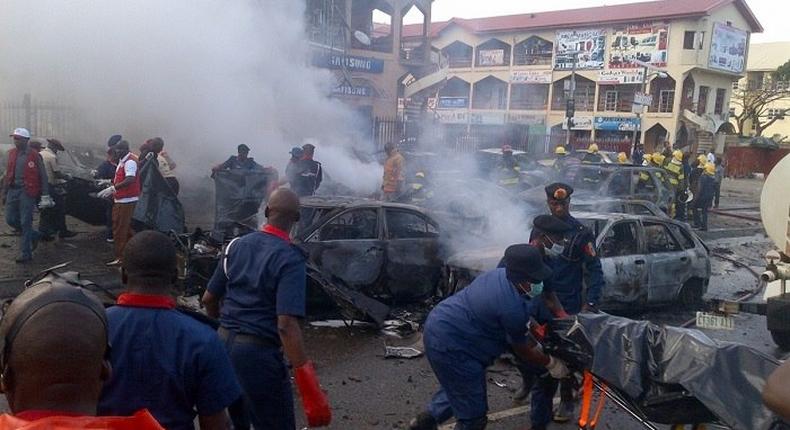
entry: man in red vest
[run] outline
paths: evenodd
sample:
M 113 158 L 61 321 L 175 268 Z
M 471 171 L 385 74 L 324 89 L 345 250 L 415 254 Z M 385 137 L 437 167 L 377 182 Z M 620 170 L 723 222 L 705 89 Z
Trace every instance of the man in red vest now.
M 49 208 L 55 205 L 49 194 L 47 174 L 40 154 L 29 145 L 30 133 L 26 128 L 18 128 L 10 135 L 13 139 L 15 147 L 8 152 L 5 180 L 3 186 L 3 199 L 5 206 L 6 222 L 16 231 L 20 232 L 22 237 L 20 242 L 21 254 L 16 260 L 17 263 L 26 263 L 32 260 L 32 251 L 36 246 L 40 237 L 39 232 L 33 229 L 32 222 L 33 212 L 37 202 L 40 208 Z
M 140 186 L 137 157 L 129 151 L 129 142 L 122 140 L 112 147 L 118 163 L 113 181 L 113 185 L 99 192 L 97 197 L 104 198 L 114 198 L 112 213 L 113 232 L 115 259 L 106 265 L 110 266 L 116 266 L 121 264 L 124 247 L 133 234 L 131 223 L 135 207 L 140 195 Z

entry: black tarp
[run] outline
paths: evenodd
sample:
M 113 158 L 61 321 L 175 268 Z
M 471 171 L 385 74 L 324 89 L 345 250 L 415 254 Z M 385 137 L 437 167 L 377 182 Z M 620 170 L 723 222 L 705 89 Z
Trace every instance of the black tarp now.
M 112 205 L 112 201 L 107 199 L 96 197 L 96 193 L 106 187 L 104 186 L 99 186 L 95 180 L 91 180 L 78 177 L 74 177 L 66 182 L 64 186 L 66 191 L 66 197 L 65 202 L 66 210 L 66 214 L 86 223 L 97 226 L 102 225 L 106 225 L 106 215 L 107 207 Z
M 267 198 L 269 188 L 277 179 L 277 174 L 270 169 L 256 170 L 247 170 L 237 169 L 216 172 L 213 177 L 215 184 L 215 210 L 214 237 L 219 232 L 226 235 L 233 234 L 232 230 L 240 225 L 246 226 L 251 229 L 256 229 L 258 223 L 257 216 L 261 203 Z
M 780 364 L 776 359 L 745 345 L 713 340 L 698 330 L 659 326 L 646 321 L 637 321 L 605 314 L 581 314 L 576 317 L 578 323 L 570 331 L 562 330 L 561 340 L 548 338 L 547 351 L 555 354 L 578 366 L 586 368 L 630 399 L 650 421 L 666 424 L 681 423 L 702 419 L 711 414 L 731 428 L 757 430 L 773 428 L 777 419 L 763 404 L 761 392 L 767 378 Z
M 141 194 L 134 211 L 133 218 L 137 229 L 150 229 L 166 233 L 170 232 L 181 233 L 186 231 L 184 210 L 180 202 L 172 189 L 159 171 L 154 158 L 144 164 L 139 173 L 140 177 Z

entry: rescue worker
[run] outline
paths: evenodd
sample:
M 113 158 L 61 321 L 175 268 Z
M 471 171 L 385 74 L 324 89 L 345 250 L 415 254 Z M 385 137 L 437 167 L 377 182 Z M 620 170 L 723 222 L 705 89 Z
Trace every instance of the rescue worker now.
M 268 222 L 260 232 L 247 234 L 230 242 L 207 287 L 202 299 L 208 315 L 220 320 L 219 336 L 224 342 L 241 385 L 245 403 L 248 407 L 252 424 L 256 429 L 291 430 L 295 429 L 294 406 L 290 377 L 283 356 L 283 351 L 294 371 L 295 381 L 302 398 L 302 403 L 309 427 L 328 426 L 331 420 L 331 412 L 326 398 L 320 388 L 313 364 L 307 357 L 303 343 L 300 322 L 305 316 L 306 276 L 305 256 L 296 246 L 291 244 L 288 232 L 299 219 L 299 198 L 292 190 L 280 187 L 270 197 L 264 212 Z
M 582 163 L 602 163 L 603 159 L 599 152 L 599 148 L 597 144 L 593 143 L 588 146 L 587 152 L 582 159 Z
M 601 262 L 595 250 L 595 237 L 593 233 L 570 214 L 571 197 L 574 191 L 570 184 L 554 183 L 546 187 L 547 203 L 552 215 L 570 226 L 560 243 L 555 242 L 550 236 L 543 235 L 542 244 L 547 256 L 547 263 L 552 269 L 552 276 L 545 282 L 548 289 L 555 293 L 564 311 L 572 315 L 584 311 L 596 311 L 605 283 Z M 531 416 L 533 429 L 544 429 L 552 419 L 553 399 L 559 382 L 551 378 L 539 378 L 532 390 L 531 406 Z M 564 422 L 569 421 L 574 409 L 571 382 L 566 380 L 559 410 L 553 417 L 555 421 Z M 530 240 L 536 240 L 542 232 L 533 229 Z
M 520 182 L 520 167 L 513 154 L 513 150 L 511 146 L 506 144 L 501 147 L 502 156 L 497 165 L 494 174 L 497 184 L 506 188 L 518 186 Z
M 285 170 L 286 182 L 280 184 L 282 185 L 289 184 L 291 189 L 295 189 L 302 167 L 302 160 L 304 153 L 303 149 L 300 147 L 293 147 L 289 153 L 291 156 Z
M 323 179 L 323 171 L 321 163 L 314 160 L 315 148 L 315 144 L 307 143 L 302 146 L 303 153 L 302 162 L 302 169 L 299 180 L 300 185 L 297 193 L 300 197 L 305 196 L 313 196 L 320 186 Z
M 511 348 L 522 360 L 547 368 L 552 377 L 560 378 L 569 375 L 568 367 L 561 360 L 543 353 L 527 332 L 527 325 L 533 314 L 534 303 L 543 292 L 543 281 L 552 276 L 552 271 L 544 262 L 539 248 L 526 244 L 511 245 L 504 253 L 504 266 L 482 274 L 468 286 L 438 304 L 426 318 L 423 334 L 426 355 L 441 387 L 433 397 L 426 411 L 419 414 L 410 424 L 410 430 L 435 430 L 437 426 L 454 416 L 457 420 L 456 430 L 483 430 L 487 424 L 486 368 L 500 355 Z
M 20 247 L 20 256 L 15 259 L 16 263 L 23 264 L 32 261 L 32 252 L 36 247 L 41 236 L 39 232 L 33 228 L 33 212 L 37 204 L 40 209 L 51 208 L 55 204 L 49 193 L 48 178 L 41 155 L 28 145 L 30 138 L 30 132 L 24 128 L 18 128 L 10 135 L 14 143 L 14 148 L 10 149 L 6 155 L 7 161 L 2 197 L 5 208 L 5 215 L 7 224 L 21 234 Z
M 151 138 L 151 144 L 150 149 L 156 156 L 159 172 L 168 184 L 175 195 L 178 196 L 180 189 L 180 184 L 175 174 L 176 163 L 173 160 L 165 150 L 163 139 L 159 137 Z
M 401 201 L 408 202 L 416 204 L 420 204 L 433 197 L 433 193 L 430 188 L 426 177 L 426 173 L 422 170 L 416 172 L 410 184 L 409 183 L 408 189 Z
M 695 199 L 694 212 L 694 224 L 702 231 L 707 231 L 708 227 L 708 211 L 712 205 L 715 195 L 716 184 L 715 183 L 715 165 L 712 163 L 706 163 L 703 173 L 699 180 L 699 194 L 697 199 Z
M 700 191 L 699 186 L 701 177 L 704 172 L 704 168 L 707 163 L 707 158 L 701 154 L 691 162 L 691 172 L 688 177 L 689 179 L 689 189 L 693 196 L 692 200 L 687 205 L 688 210 L 691 214 L 692 224 L 693 227 L 700 227 L 696 225 L 695 208 L 698 202 L 697 201 Z
M 722 158 L 717 158 L 714 164 L 716 171 L 715 170 L 716 188 L 714 202 L 714 207 L 717 208 L 719 207 L 721 188 L 725 172 L 725 170 L 722 164 Z
M 253 158 L 249 156 L 250 148 L 244 144 L 240 144 L 237 148 L 237 155 L 231 156 L 224 162 L 212 168 L 212 175 L 218 171 L 227 170 L 247 170 L 245 171 L 260 170 L 264 167 L 255 162 Z
M 47 147 L 40 152 L 48 178 L 50 193 L 54 202 L 54 207 L 40 210 L 39 226 L 39 230 L 42 235 L 42 239 L 51 239 L 56 234 L 62 239 L 74 237 L 77 233 L 68 230 L 66 223 L 66 219 L 65 201 L 67 192 L 65 186 L 67 180 L 71 179 L 71 176 L 61 171 L 58 163 L 57 152 L 65 150 L 61 142 L 56 139 L 47 139 Z
M 632 154 L 632 156 L 633 164 L 639 166 L 637 165 L 642 165 L 643 159 L 645 154 L 642 145 L 637 145 Z
M 163 429 L 147 410 L 142 410 L 129 417 L 111 416 L 97 417 L 97 406 L 103 385 L 111 374 L 107 318 L 103 305 L 90 291 L 58 281 L 41 283 L 26 289 L 11 303 L 0 324 L 0 367 L 2 371 L 1 385 L 12 414 L 0 415 L 0 428 L 38 430 L 92 428 L 97 429 L 137 429 L 144 430 Z
M 652 154 L 648 153 L 643 155 L 643 159 L 642 166 L 644 166 L 646 167 L 651 165 L 652 161 Z
M 650 174 L 643 170 L 639 172 L 639 177 L 638 182 L 636 188 L 637 192 L 641 192 L 655 188 L 655 186 L 652 181 Z M 643 155 L 642 167 L 648 167 L 652 166 L 652 160 L 653 154 L 648 153 Z
M 99 184 L 105 183 L 107 184 L 111 184 L 114 177 L 117 166 L 117 161 L 112 146 L 108 146 L 105 160 L 92 172 L 92 176 L 97 179 Z M 112 212 L 112 202 L 103 200 L 105 207 L 105 218 L 106 224 L 105 241 L 109 243 L 114 243 L 113 235 Z
M 124 247 L 133 234 L 131 226 L 132 218 L 136 204 L 139 199 L 141 189 L 138 165 L 138 159 L 129 149 L 129 142 L 122 140 L 112 147 L 118 163 L 112 185 L 96 194 L 101 198 L 113 198 L 113 204 L 112 216 L 115 260 L 105 264 L 109 266 L 117 266 L 121 264 Z
M 628 157 L 625 152 L 619 152 L 617 156 L 617 160 L 618 164 L 628 164 Z
M 394 143 L 388 142 L 384 148 L 387 158 L 384 165 L 384 169 L 382 187 L 383 201 L 396 201 L 404 190 L 405 175 L 404 177 L 404 166 L 405 162 L 404 158 L 397 149 Z
M 241 396 L 241 391 L 223 344 L 211 327 L 175 309 L 176 301 L 173 295 L 178 277 L 176 250 L 172 240 L 162 233 L 151 231 L 143 231 L 132 238 L 124 250 L 122 278 L 126 291 L 118 297 L 117 304 L 107 310 L 110 343 L 114 349 L 111 359 L 113 374 L 104 386 L 98 409 L 101 415 L 130 415 L 143 408 L 148 409 L 160 424 L 169 429 L 193 429 L 196 414 L 201 430 L 226 429 L 226 408 Z
M 675 150 L 672 154 L 672 160 L 668 163 L 664 167 L 667 172 L 667 178 L 672 188 L 671 189 L 675 196 L 674 218 L 680 220 L 685 220 L 685 202 L 688 196 L 687 188 L 687 184 L 685 176 L 683 161 L 684 153 L 680 150 Z
M 662 183 L 667 183 L 667 178 L 664 173 L 663 167 L 664 169 L 665 156 L 658 152 L 654 152 L 652 156 L 652 161 L 650 166 L 662 169 L 658 172 L 656 172 L 656 176 L 660 179 Z

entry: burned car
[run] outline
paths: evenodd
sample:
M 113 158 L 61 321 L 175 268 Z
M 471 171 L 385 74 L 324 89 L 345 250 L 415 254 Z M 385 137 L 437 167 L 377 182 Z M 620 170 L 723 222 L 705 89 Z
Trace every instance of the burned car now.
M 309 197 L 302 200 L 300 222 L 293 233 L 294 241 L 309 253 L 309 262 L 331 281 L 338 280 L 353 290 L 380 301 L 389 304 L 413 303 L 433 296 L 440 281 L 443 263 L 440 257 L 439 230 L 437 222 L 421 209 L 415 206 L 357 198 L 327 197 Z
M 574 199 L 581 199 L 592 200 L 604 197 L 609 198 L 650 201 L 655 204 L 666 214 L 674 202 L 674 194 L 667 181 L 667 177 L 663 169 L 659 168 L 627 165 L 581 164 L 569 166 L 563 177 L 555 178 L 573 186 L 575 190 L 573 195 Z M 522 193 L 521 197 L 528 203 L 534 204 L 545 201 L 545 194 L 542 187 L 534 187 Z
M 596 238 L 596 249 L 601 258 L 606 285 L 603 291 L 601 306 L 606 309 L 675 303 L 691 306 L 698 304 L 707 290 L 711 269 L 708 250 L 703 243 L 685 224 L 662 217 L 601 213 L 576 213 L 575 217 L 592 230 Z M 446 271 L 448 279 L 446 293 L 451 294 L 468 284 L 478 273 L 495 268 L 504 253 L 504 247 L 495 247 L 477 251 L 457 254 L 448 259 Z
M 668 216 L 654 203 L 646 200 L 604 199 L 577 199 L 572 202 L 572 210 L 579 212 L 601 212 L 612 213 L 664 217 Z

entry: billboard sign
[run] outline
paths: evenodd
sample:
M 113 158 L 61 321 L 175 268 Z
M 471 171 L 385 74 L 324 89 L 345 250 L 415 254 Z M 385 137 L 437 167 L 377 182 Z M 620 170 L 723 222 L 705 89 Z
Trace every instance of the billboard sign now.
M 640 67 L 633 60 L 637 60 L 658 67 L 663 67 L 667 66 L 668 46 L 668 25 L 663 23 L 641 23 L 614 27 L 610 42 L 609 60 L 608 64 L 610 69 L 631 68 Z
M 714 26 L 710 50 L 709 63 L 709 67 L 727 72 L 736 73 L 741 73 L 744 71 L 745 61 L 748 43 L 748 32 L 717 22 Z
M 332 93 L 336 95 L 348 96 L 365 97 L 372 97 L 372 91 L 371 87 L 367 86 L 361 86 L 341 85 L 332 89 Z
M 478 51 L 478 64 L 481 66 L 500 66 L 505 65 L 505 51 L 502 49 L 482 49 Z
M 550 84 L 552 81 L 552 71 L 548 70 L 537 71 L 535 70 L 529 70 L 527 71 L 512 71 L 510 77 L 510 82 L 516 84 Z
M 589 29 L 585 30 L 565 30 L 556 32 L 555 55 L 555 63 L 554 68 L 557 70 L 572 70 L 574 61 L 574 52 L 578 52 L 578 57 L 576 63 L 576 69 L 603 69 L 605 62 L 606 31 L 602 29 Z
M 611 131 L 627 131 L 634 132 L 638 127 L 640 122 L 638 118 L 630 117 L 595 117 L 595 122 L 594 127 L 596 130 Z
M 361 72 L 378 74 L 383 73 L 384 67 L 384 60 L 368 57 L 363 57 L 346 55 L 331 53 L 316 53 L 313 57 L 313 65 L 317 67 L 333 69 L 345 69 L 352 72 Z
M 436 111 L 436 117 L 440 123 L 447 124 L 467 124 L 469 120 L 469 112 L 466 110 L 443 110 L 441 111 Z
M 506 117 L 504 112 L 472 112 L 469 117 L 471 124 L 484 125 L 501 125 L 505 124 Z
M 455 109 L 464 108 L 468 107 L 468 97 L 439 97 L 438 108 L 443 109 Z
M 593 130 L 593 116 L 575 116 L 572 121 L 573 121 L 572 130 Z M 564 118 L 562 126 L 563 130 L 567 130 L 568 118 Z
M 518 112 L 508 112 L 507 117 L 507 122 L 513 124 L 533 125 L 537 125 L 544 124 L 545 117 L 543 116 L 532 115 Z
M 625 69 L 603 70 L 599 71 L 598 76 L 598 84 L 609 84 L 613 85 L 620 84 L 643 84 L 644 71 L 641 69 Z

